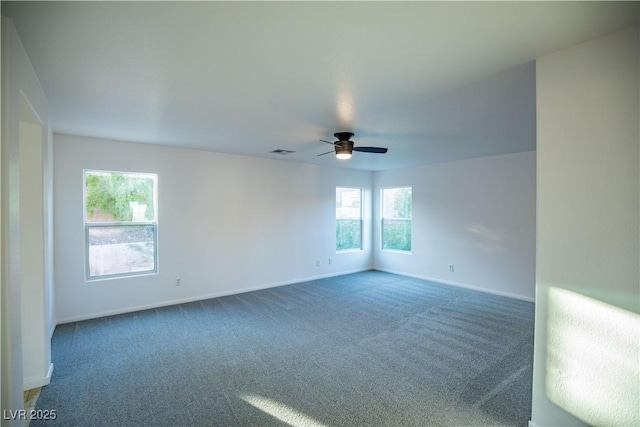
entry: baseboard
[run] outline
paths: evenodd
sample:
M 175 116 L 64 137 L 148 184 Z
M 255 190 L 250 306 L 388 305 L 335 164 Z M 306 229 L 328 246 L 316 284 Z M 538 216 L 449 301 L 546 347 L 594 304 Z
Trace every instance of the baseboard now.
M 389 269 L 373 267 L 374 270 L 390 273 L 402 276 L 410 277 L 433 282 L 445 285 L 458 287 L 505 297 L 531 302 L 535 302 L 535 298 L 489 289 L 463 283 L 448 281 L 437 278 L 401 272 Z
M 47 374 L 45 378 L 46 383 L 43 385 L 47 385 L 50 383 L 53 373 L 54 369 L 54 365 L 55 364 L 51 363 L 50 364 Z
M 23 390 L 30 390 L 36 388 L 45 386 L 49 384 L 53 373 L 54 366 L 51 362 L 47 374 L 44 376 L 34 376 L 24 379 L 23 384 Z
M 528 423 L 528 427 L 536 427 L 538 426 L 534 423 L 532 422 L 534 421 L 529 420 Z
M 151 309 L 215 298 L 239 294 L 288 285 L 338 276 L 366 271 L 370 271 L 372 269 L 368 267 L 361 269 L 351 270 L 291 280 L 270 283 L 228 291 L 219 292 L 172 300 L 134 306 L 118 309 L 105 311 L 83 315 L 67 317 L 67 318 L 56 319 L 56 324 L 61 324 L 87 320 L 109 316 Z

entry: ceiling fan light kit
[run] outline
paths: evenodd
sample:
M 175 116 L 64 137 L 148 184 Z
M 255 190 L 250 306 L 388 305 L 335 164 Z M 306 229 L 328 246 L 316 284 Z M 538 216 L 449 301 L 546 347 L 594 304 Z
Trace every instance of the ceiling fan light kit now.
M 339 140 L 334 142 L 331 142 L 324 140 L 319 141 L 333 145 L 336 154 L 336 158 L 340 160 L 349 160 L 352 156 L 352 152 L 355 151 L 383 154 L 387 152 L 388 148 L 376 147 L 354 147 L 354 143 L 349 139 L 355 135 L 351 132 L 338 132 L 333 135 Z M 317 155 L 320 156 L 331 153 L 331 151 Z
M 336 150 L 336 158 L 340 160 L 347 160 L 351 158 L 352 156 L 352 151 L 346 148 L 342 147 L 336 147 L 335 152 Z

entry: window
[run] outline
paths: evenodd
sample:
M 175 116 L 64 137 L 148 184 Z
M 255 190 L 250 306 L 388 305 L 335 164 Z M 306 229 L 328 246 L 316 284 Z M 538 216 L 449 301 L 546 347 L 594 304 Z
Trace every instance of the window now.
M 381 191 L 381 205 L 382 209 L 381 232 L 381 246 L 383 250 L 411 251 L 412 208 L 412 187 L 403 187 L 401 188 L 383 188 Z
M 151 174 L 102 171 L 84 171 L 84 198 L 85 212 L 84 216 L 86 255 L 86 274 L 88 279 L 95 279 L 153 273 L 157 271 L 157 175 Z
M 362 249 L 362 190 L 353 188 L 336 188 L 336 250 L 341 251 L 358 249 Z

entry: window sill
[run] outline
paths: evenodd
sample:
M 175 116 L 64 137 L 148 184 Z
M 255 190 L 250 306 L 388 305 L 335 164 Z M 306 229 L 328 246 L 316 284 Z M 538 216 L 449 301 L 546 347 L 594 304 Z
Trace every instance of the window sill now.
M 386 252 L 402 254 L 411 255 L 412 253 L 412 251 L 407 251 L 391 249 L 381 249 L 382 252 Z
M 361 248 L 356 248 L 352 249 L 348 249 L 340 250 L 336 250 L 336 254 L 350 253 L 357 252 L 361 252 L 364 250 Z
M 120 279 L 135 278 L 145 276 L 149 276 L 158 275 L 158 271 L 144 271 L 146 272 L 134 273 L 128 273 L 113 275 L 92 277 L 88 278 L 84 278 L 86 283 L 103 281 L 115 280 Z

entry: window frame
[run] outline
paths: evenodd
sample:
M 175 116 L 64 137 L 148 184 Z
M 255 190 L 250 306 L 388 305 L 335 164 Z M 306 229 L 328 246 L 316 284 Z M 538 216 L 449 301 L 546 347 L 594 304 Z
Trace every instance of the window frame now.
M 380 250 L 382 251 L 395 252 L 405 254 L 411 254 L 413 249 L 413 237 L 412 228 L 413 224 L 412 219 L 412 215 L 407 218 L 388 218 L 384 216 L 385 212 L 384 205 L 384 194 L 385 190 L 403 189 L 407 188 L 410 189 L 411 195 L 411 213 L 413 208 L 413 190 L 411 185 L 406 186 L 380 187 Z M 385 220 L 402 221 L 408 222 L 411 231 L 409 243 L 410 248 L 409 250 L 389 248 L 385 248 L 384 236 Z
M 363 234 L 364 224 L 364 213 L 363 209 L 364 205 L 364 192 L 362 188 L 358 187 L 352 187 L 336 186 L 336 194 L 339 189 L 348 190 L 357 190 L 359 194 L 359 198 L 360 204 L 358 222 L 359 220 L 359 234 L 360 238 L 358 247 L 348 248 L 342 249 L 338 249 L 338 238 L 337 233 L 338 221 L 341 220 L 337 216 L 337 199 L 336 202 L 335 211 L 336 219 L 336 235 L 335 233 L 336 241 L 335 245 L 336 253 L 342 253 L 349 252 L 362 251 L 364 247 L 364 238 Z M 356 219 L 342 218 L 343 219 L 352 220 Z
M 138 276 L 154 275 L 158 274 L 158 174 L 146 172 L 118 171 L 112 170 L 90 169 L 83 169 L 83 219 L 85 255 L 85 281 L 90 282 Z M 92 172 L 127 175 L 133 175 L 148 176 L 152 178 L 154 183 L 153 188 L 153 197 L 154 221 L 101 221 L 91 222 L 87 221 L 87 193 L 86 182 L 87 174 Z M 117 227 L 134 227 L 136 226 L 153 226 L 153 269 L 109 274 L 91 275 L 90 250 L 90 228 Z

